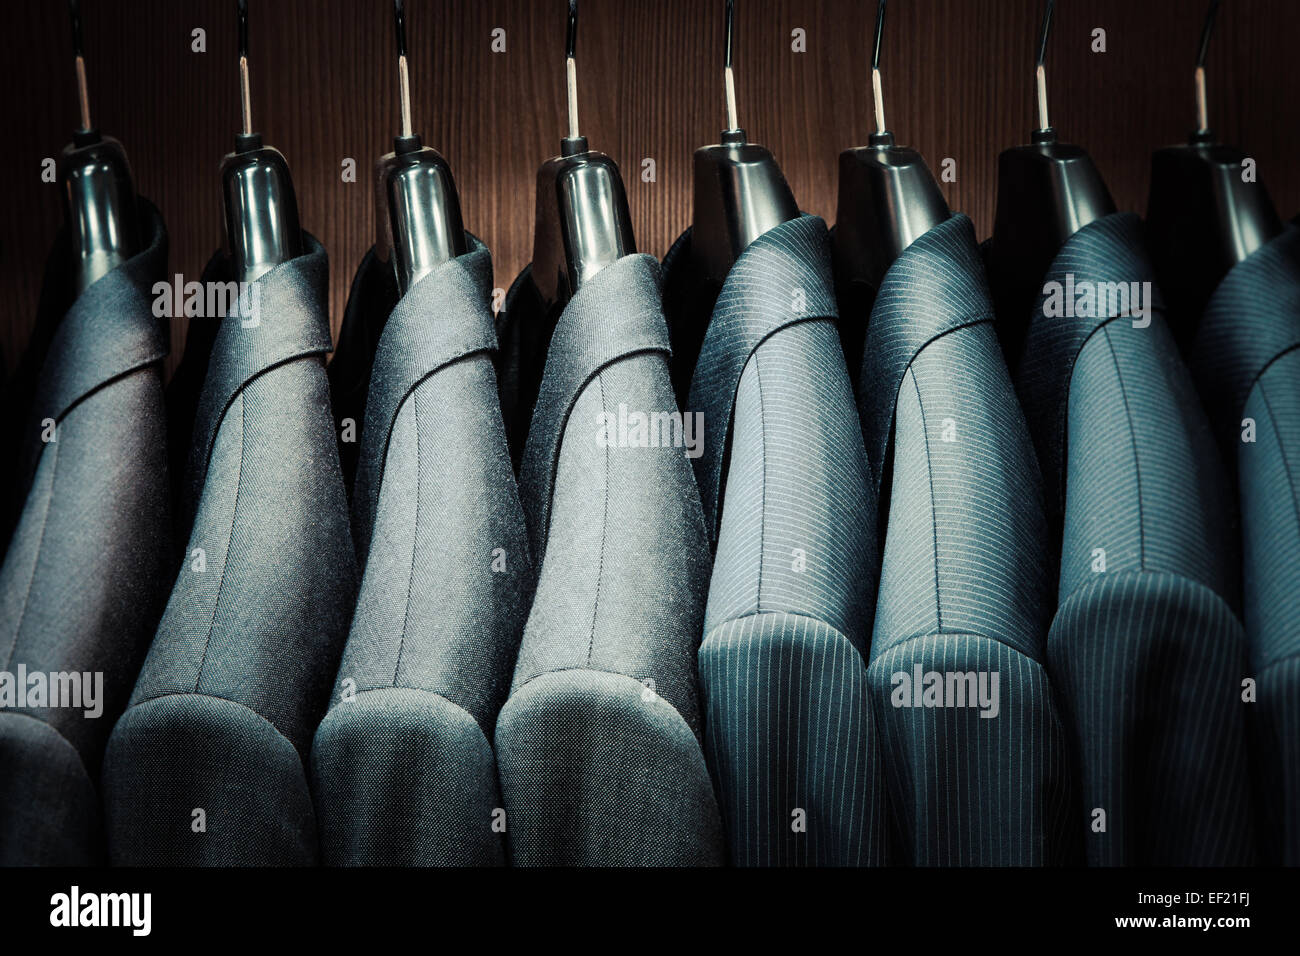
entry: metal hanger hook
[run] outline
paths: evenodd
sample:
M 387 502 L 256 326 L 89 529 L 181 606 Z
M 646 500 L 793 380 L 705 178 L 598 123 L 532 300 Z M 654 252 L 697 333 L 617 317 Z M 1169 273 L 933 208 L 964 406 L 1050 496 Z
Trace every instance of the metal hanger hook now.
M 1194 77 L 1196 105 L 1196 133 L 1205 137 L 1209 137 L 1208 100 L 1206 85 L 1206 62 L 1221 0 L 1213 0 L 1208 11 L 1201 35 Z
M 73 48 L 76 72 L 81 129 L 92 130 L 88 89 L 82 41 L 82 27 L 79 0 L 69 0 Z
M 238 52 L 241 57 L 248 57 L 248 5 L 247 0 L 238 0 L 237 23 L 238 21 Z
M 1202 68 L 1206 66 L 1209 48 L 1216 22 L 1218 12 L 1221 4 L 1221 0 L 1212 0 L 1204 24 L 1199 45 L 1196 66 Z
M 739 129 L 733 65 L 733 52 L 735 0 L 726 0 L 724 8 L 724 78 L 728 131 L 735 131 Z
M 1036 74 L 1038 117 L 1038 131 L 1043 132 L 1051 129 L 1048 104 L 1045 59 L 1053 22 L 1055 4 L 1055 0 L 1047 0 L 1041 28 L 1036 64 Z
M 398 56 L 407 56 L 405 10 L 404 0 L 394 0 L 394 22 Z
M 1053 24 L 1055 0 L 1047 0 L 1046 6 L 1040 32 L 1040 41 L 1035 65 L 1040 67 L 1044 65 L 1049 40 Z
M 883 31 L 883 27 L 885 19 L 887 0 L 879 0 L 875 27 L 872 64 L 873 71 L 879 70 Z
M 875 26 L 872 62 L 872 84 L 874 109 L 877 134 L 882 135 L 888 131 L 885 112 L 882 81 L 879 66 L 887 0 L 879 0 Z
M 82 29 L 79 0 L 69 0 L 69 6 L 71 21 L 72 39 L 74 56 L 79 57 L 83 55 L 82 36 Z

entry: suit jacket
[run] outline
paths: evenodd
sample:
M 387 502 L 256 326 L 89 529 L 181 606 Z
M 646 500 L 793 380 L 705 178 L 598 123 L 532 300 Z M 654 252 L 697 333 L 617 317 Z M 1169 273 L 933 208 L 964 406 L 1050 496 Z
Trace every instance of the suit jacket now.
M 27 343 L 19 355 L 13 373 L 8 378 L 0 395 L 5 413 L 0 419 L 0 450 L 3 454 L 0 469 L 0 550 L 5 549 L 24 509 L 31 479 L 28 454 L 31 407 L 52 343 L 75 300 L 74 250 L 66 226 L 58 231 L 46 258 L 36 311 Z M 140 202 L 140 214 L 144 219 L 154 214 L 146 203 Z M 165 271 L 165 260 L 160 267 Z
M 754 242 L 735 263 L 720 291 L 701 348 L 686 409 L 704 414 L 705 448 L 695 463 L 707 526 L 716 548 L 699 659 L 709 765 L 721 800 L 732 862 L 742 865 L 856 865 L 882 862 L 886 858 L 883 779 L 865 666 L 878 567 L 875 530 L 876 505 L 837 328 L 827 231 L 821 219 L 804 217 L 778 226 Z M 689 260 L 676 260 L 669 268 L 690 268 Z
M 1300 700 L 1300 484 L 1300 229 L 1293 227 L 1231 270 L 1212 296 L 1201 321 L 1192 354 L 1197 383 L 1237 487 L 1243 552 L 1244 618 L 1252 675 L 1258 683 L 1258 703 L 1252 705 L 1262 806 L 1261 849 L 1269 862 L 1300 865 Z
M 355 539 L 365 572 L 330 709 L 316 734 L 312 757 L 314 798 L 320 824 L 323 861 L 333 864 L 442 865 L 499 864 L 505 862 L 504 821 L 492 816 L 502 805 L 491 741 L 498 712 L 507 694 L 533 581 L 523 512 L 506 444 L 492 359 L 496 336 L 491 313 L 492 263 L 487 247 L 471 237 L 471 250 L 420 281 L 403 297 L 385 324 L 374 358 L 353 506 Z
M 1040 865 L 1067 862 L 1081 846 L 1081 830 L 1070 806 L 1072 794 L 1067 737 L 1047 674 L 1046 637 L 1053 607 L 1042 484 L 1029 433 L 999 347 L 985 274 L 969 218 L 957 214 L 920 237 L 902 253 L 885 276 L 870 317 L 846 316 L 846 322 L 866 327 L 859 406 L 874 492 L 880 495 L 887 528 L 868 675 L 880 733 L 892 813 L 904 860 L 923 865 Z M 922 689 L 929 674 L 942 675 L 945 694 L 926 700 Z
M 195 515 L 185 558 L 129 705 L 109 739 L 103 777 L 110 858 L 117 864 L 305 865 L 317 860 L 317 837 L 305 766 L 313 733 L 323 713 L 353 605 L 356 571 L 322 358 L 331 347 L 326 309 L 327 259 L 319 243 L 308 237 L 308 251 L 257 279 L 260 312 L 249 328 L 237 313 L 220 323 L 197 415 L 187 490 Z
M 1242 679 L 1247 675 L 1243 630 L 1237 614 L 1236 559 L 1227 516 L 1231 508 L 1210 430 L 1166 322 L 1137 217 L 1119 213 L 1087 225 L 1065 243 L 1045 277 L 1016 379 L 1044 475 L 1049 518 L 1060 543 L 1059 604 L 1048 638 L 1049 673 L 1064 703 L 1080 763 L 1087 858 L 1094 865 L 1226 865 L 1252 862 L 1253 825 L 1246 768 Z M 1072 281 L 1077 292 L 1105 290 L 1112 283 L 1150 283 L 1149 316 L 1137 316 L 1119 300 L 1049 316 L 1045 310 L 1056 289 Z
M 621 425 L 633 414 L 669 419 L 677 409 L 669 380 L 667 332 L 661 308 L 658 264 L 648 256 L 632 255 L 615 262 L 582 286 L 563 311 L 553 335 L 522 465 L 521 490 L 539 576 L 535 599 L 527 621 L 510 694 L 497 723 L 495 740 L 508 824 L 509 855 L 515 865 L 558 864 L 683 865 L 719 863 L 724 855 L 718 809 L 701 749 L 694 655 L 700 636 L 708 562 L 707 537 L 686 451 L 668 430 L 626 432 Z
M 72 673 L 103 682 L 96 706 L 19 706 L 11 699 L 0 712 L 0 865 L 85 865 L 103 860 L 103 837 L 96 784 L 108 732 L 124 706 L 165 600 L 165 581 L 170 568 L 170 527 L 161 364 L 168 351 L 167 326 L 152 314 L 152 286 L 166 272 L 167 236 L 158 212 L 143 200 L 139 206 L 144 249 L 82 292 L 52 334 L 29 409 L 17 459 L 26 504 L 0 571 L 0 673 Z M 46 420 L 54 421 L 52 441 L 43 441 Z

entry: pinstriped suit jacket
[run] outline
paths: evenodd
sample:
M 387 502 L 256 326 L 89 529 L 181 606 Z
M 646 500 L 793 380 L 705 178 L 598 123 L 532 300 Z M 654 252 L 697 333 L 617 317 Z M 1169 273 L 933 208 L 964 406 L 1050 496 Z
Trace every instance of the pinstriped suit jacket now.
M 904 859 L 920 865 L 1040 865 L 1067 862 L 1080 845 L 1077 819 L 1071 813 L 1071 777 L 1065 732 L 1046 670 L 1046 639 L 1052 607 L 1048 546 L 1040 475 L 1028 431 L 997 342 L 993 309 L 971 223 L 960 214 L 931 229 L 905 250 L 886 275 L 867 324 L 858 402 L 874 486 L 888 517 L 869 671 L 894 819 Z M 953 677 L 954 696 L 941 707 L 926 707 L 914 677 L 918 671 Z M 983 700 L 967 698 L 969 675 L 985 682 Z
M 1207 865 L 1252 862 L 1253 825 L 1247 776 L 1241 679 L 1246 675 L 1244 636 L 1237 616 L 1236 559 L 1227 516 L 1231 508 L 1213 439 L 1163 315 L 1137 216 L 1117 213 L 1082 228 L 1060 251 L 1043 283 L 1073 281 L 1079 291 L 1105 283 L 1152 282 L 1149 323 L 1122 307 L 1095 307 L 1091 313 L 1049 318 L 1043 308 L 1051 292 L 1040 295 L 1016 379 L 1045 479 L 1049 517 L 1060 540 L 1059 606 L 1048 639 L 1049 673 L 1063 700 L 1080 760 L 1087 855 L 1093 865 Z
M 703 412 L 706 442 L 695 469 L 716 554 L 699 657 L 709 764 L 723 808 L 732 862 L 742 865 L 858 865 L 885 860 L 883 785 L 864 666 L 876 580 L 875 501 L 837 328 L 827 232 L 822 219 L 803 217 L 777 227 L 754 242 L 735 263 L 716 302 L 695 369 L 687 410 Z M 675 268 L 690 268 L 681 241 Z
M 0 865 L 84 865 L 103 861 L 103 837 L 97 783 L 106 738 L 125 703 L 162 609 L 170 563 L 170 513 L 166 463 L 161 361 L 168 351 L 167 327 L 152 315 L 152 286 L 166 272 L 167 236 L 157 210 L 142 200 L 139 209 L 145 249 L 83 291 L 52 333 L 16 458 L 26 503 L 0 572 L 0 672 L 101 674 L 100 714 L 85 716 L 92 707 L 12 706 L 0 710 Z M 54 441 L 42 441 L 45 419 L 55 421 Z M 61 261 L 53 267 L 67 277 Z
M 496 742 L 511 861 L 516 865 L 561 864 L 689 865 L 719 863 L 723 855 L 718 809 L 700 746 L 695 661 L 702 619 L 708 564 L 707 538 L 685 448 L 661 431 L 643 443 L 616 423 L 626 415 L 669 416 L 677 409 L 669 378 L 667 332 L 660 302 L 658 263 L 635 254 L 612 264 L 579 288 L 555 326 L 524 455 L 520 483 L 539 580 L 521 645 L 512 690 L 496 724 Z M 515 314 L 515 323 L 539 317 Z
M 489 307 L 492 285 L 491 255 L 483 244 L 470 236 L 471 250 L 420 281 L 403 297 L 383 327 L 371 371 L 353 507 L 355 537 L 365 572 L 330 710 L 316 734 L 312 758 L 314 796 L 325 863 L 380 865 L 473 865 L 505 862 L 504 836 L 493 825 L 493 811 L 502 806 L 491 742 L 498 711 L 506 695 L 531 594 L 532 576 L 524 518 L 506 444 L 492 359 L 497 340 Z
M 1200 324 L 1192 355 L 1197 382 L 1237 488 L 1243 549 L 1244 617 L 1253 675 L 1258 682 L 1258 703 L 1253 706 L 1259 783 L 1265 819 L 1261 823 L 1261 848 L 1268 861 L 1300 866 L 1300 654 L 1300 462 L 1300 229 L 1293 227 L 1230 271 L 1212 296 Z
M 197 415 L 188 486 L 195 514 L 186 556 L 129 705 L 110 737 L 103 775 L 110 858 L 117 864 L 309 864 L 317 860 L 317 838 L 305 764 L 343 644 L 355 593 L 355 565 L 322 357 L 331 348 L 326 308 L 327 260 L 319 243 L 308 237 L 308 252 L 259 278 L 260 314 L 249 328 L 237 313 L 220 322 Z

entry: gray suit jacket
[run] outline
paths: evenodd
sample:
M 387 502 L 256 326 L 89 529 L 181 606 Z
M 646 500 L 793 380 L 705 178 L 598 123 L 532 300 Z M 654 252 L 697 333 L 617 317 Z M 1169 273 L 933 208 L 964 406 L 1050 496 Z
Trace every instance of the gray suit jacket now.
M 1258 684 L 1258 702 L 1253 705 L 1259 792 L 1263 812 L 1259 842 L 1266 861 L 1300 866 L 1300 672 L 1300 230 L 1294 226 L 1230 271 L 1214 293 L 1202 317 L 1192 354 L 1197 383 L 1237 487 L 1243 555 L 1244 619 L 1252 673 Z
M 859 405 L 875 489 L 888 516 L 869 672 L 890 788 L 892 815 L 906 860 L 919 865 L 1038 865 L 1066 863 L 1082 844 L 1082 829 L 1071 807 L 1070 751 L 1046 667 L 1046 638 L 1052 610 L 1051 569 L 1041 479 L 1027 427 L 999 347 L 984 269 L 969 218 L 958 214 L 915 240 L 888 270 L 866 327 Z M 922 689 L 929 673 L 942 675 L 945 697 L 926 700 Z
M 855 865 L 881 863 L 886 855 L 883 775 L 865 665 L 877 579 L 876 504 L 837 327 L 827 230 L 821 219 L 805 217 L 780 225 L 755 241 L 734 264 L 716 301 L 694 373 L 687 409 L 703 413 L 706 441 L 696 471 L 710 535 L 717 543 L 699 660 L 709 764 L 721 799 L 732 861 L 741 865 Z
M 510 695 L 497 722 L 496 741 L 511 861 L 517 865 L 558 864 L 685 865 L 719 863 L 724 855 L 717 806 L 700 746 L 695 661 L 702 619 L 709 554 L 699 500 L 684 449 L 669 437 L 652 445 L 625 439 L 617 421 L 634 413 L 669 416 L 677 409 L 669 378 L 667 331 L 660 303 L 658 263 L 645 255 L 625 256 L 583 285 L 562 313 L 551 340 L 519 479 L 534 553 L 540 568 L 536 596 L 526 625 Z
M 196 421 L 187 498 L 197 503 L 187 553 L 130 703 L 109 740 L 103 778 L 110 858 L 117 864 L 303 865 L 317 860 L 317 836 L 305 765 L 313 733 L 326 705 L 355 597 L 355 562 L 322 357 L 331 348 L 326 308 L 327 264 L 324 249 L 309 236 L 307 252 L 260 278 L 260 321 L 247 329 L 238 314 L 224 319 L 216 336 Z
M 1073 281 L 1077 294 L 1150 281 L 1150 316 L 1134 316 L 1122 301 L 1100 302 L 1063 316 L 1045 314 L 1045 292 L 1034 311 L 1016 381 L 1043 470 L 1049 515 L 1060 544 L 1059 604 L 1048 638 L 1049 674 L 1062 699 L 1080 764 L 1087 857 L 1093 865 L 1224 865 L 1250 863 L 1254 855 L 1241 680 L 1247 675 L 1243 629 L 1237 615 L 1236 551 L 1228 522 L 1231 504 L 1209 427 L 1166 323 L 1137 217 L 1119 213 L 1085 226 L 1061 248 L 1041 287 Z
M 140 210 L 145 249 L 82 292 L 53 333 L 32 401 L 17 462 L 27 499 L 0 572 L 0 672 L 71 673 L 102 681 L 98 715 L 86 717 L 89 706 L 16 706 L 10 701 L 0 713 L 0 865 L 85 865 L 103 860 L 103 840 L 96 783 L 106 738 L 126 701 L 163 606 L 170 567 L 170 522 L 161 362 L 169 350 L 166 324 L 153 316 L 152 286 L 166 271 L 167 237 L 158 211 L 142 200 Z M 55 422 L 54 441 L 42 441 L 45 419 Z
M 505 862 L 505 842 L 496 764 L 491 742 L 499 709 L 507 693 L 534 582 L 524 518 L 506 444 L 492 359 L 496 336 L 491 313 L 492 265 L 487 247 L 471 237 L 471 250 L 420 281 L 402 298 L 383 326 L 371 371 L 353 506 L 355 536 L 365 573 L 329 711 L 316 734 L 312 757 L 313 789 L 326 864 L 400 865 L 479 865 Z

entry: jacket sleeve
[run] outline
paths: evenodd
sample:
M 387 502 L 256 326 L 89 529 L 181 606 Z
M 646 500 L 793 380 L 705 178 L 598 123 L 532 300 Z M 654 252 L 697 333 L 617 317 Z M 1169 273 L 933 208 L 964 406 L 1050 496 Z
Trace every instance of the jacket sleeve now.
M 694 661 L 702 615 L 709 554 L 690 466 L 682 445 L 609 441 L 601 421 L 619 411 L 669 415 L 677 409 L 667 366 L 667 334 L 659 299 L 657 264 L 647 256 L 629 256 L 608 267 L 579 290 L 556 326 L 525 452 L 521 484 L 533 549 L 541 565 L 536 596 L 526 625 L 511 692 L 497 723 L 496 739 L 511 858 L 515 865 L 564 864 L 647 865 L 717 864 L 723 859 L 717 807 L 701 750 Z
M 161 363 L 167 352 L 166 328 L 152 313 L 152 284 L 165 272 L 167 238 L 157 211 L 141 202 L 142 233 L 149 238 L 146 248 L 83 292 L 55 329 L 36 387 L 17 461 L 26 492 L 21 518 L 0 570 L 0 673 L 48 679 L 44 702 L 29 694 L 27 706 L 6 699 L 0 712 L 0 865 L 86 865 L 102 861 L 104 845 L 97 782 L 108 732 L 124 707 L 166 598 L 166 580 L 171 568 L 170 517 Z M 80 692 L 67 699 L 65 677 L 77 683 Z
M 496 338 L 490 313 L 491 263 L 485 247 L 475 241 L 475 249 L 420 281 L 389 316 L 374 357 L 354 502 L 354 528 L 366 571 L 329 711 L 316 734 L 312 756 L 313 791 L 321 835 L 322 858 L 326 864 L 451 866 L 501 864 L 505 859 L 504 823 L 492 736 L 510 681 L 533 580 L 523 513 L 507 448 L 492 360 Z
M 718 298 L 695 372 L 688 408 L 703 411 L 707 438 L 703 455 L 695 462 L 706 511 L 717 538 L 700 663 L 708 761 L 722 803 L 732 861 L 739 865 L 869 865 L 886 861 L 884 790 L 875 720 L 868 697 L 866 658 L 877 577 L 875 500 L 836 322 L 826 229 L 820 219 L 805 217 L 777 227 L 751 245 L 734 265 Z
M 310 251 L 260 278 L 260 312 L 249 325 L 237 314 L 224 319 L 213 350 L 198 416 L 191 459 L 196 507 L 187 553 L 131 701 L 110 739 L 103 769 L 110 860 L 119 865 L 290 865 L 316 862 L 317 836 L 304 765 L 341 651 L 355 590 L 355 566 L 322 356 L 330 344 L 325 308 L 325 254 L 313 239 Z

